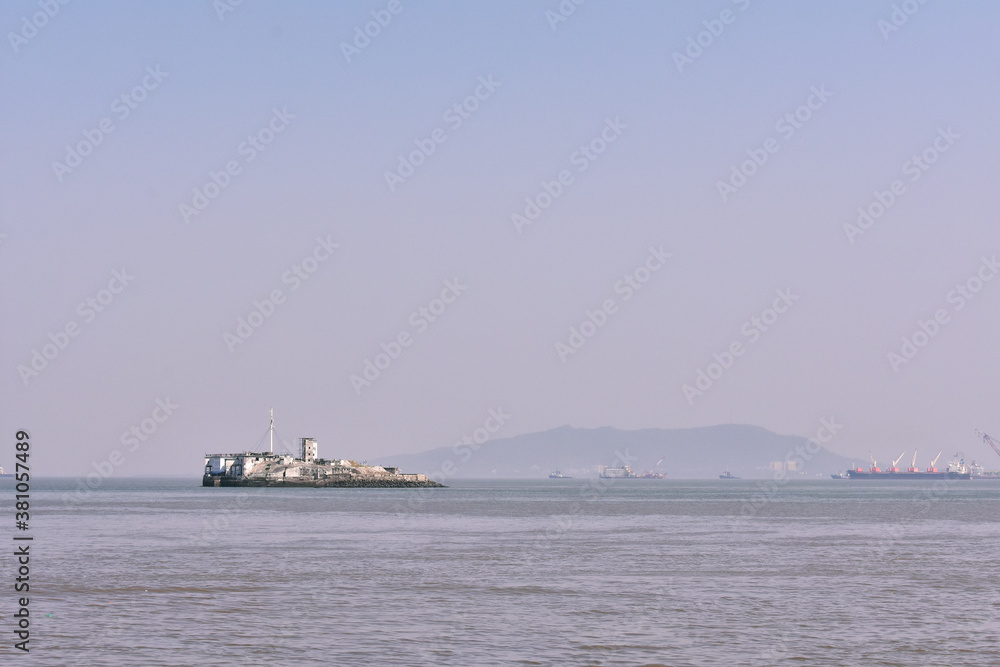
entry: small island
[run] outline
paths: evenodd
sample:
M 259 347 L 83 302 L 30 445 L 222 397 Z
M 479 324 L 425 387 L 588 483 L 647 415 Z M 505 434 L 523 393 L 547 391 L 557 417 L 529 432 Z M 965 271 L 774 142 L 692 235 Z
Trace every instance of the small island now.
M 445 487 L 439 483 L 431 480 L 424 474 L 406 474 L 393 467 L 363 465 L 351 460 L 328 460 L 318 458 L 318 444 L 314 438 L 300 438 L 300 458 L 273 453 L 273 440 L 270 452 L 246 452 L 230 454 L 206 454 L 203 486 L 214 487 L 352 487 L 359 488 L 382 487 Z

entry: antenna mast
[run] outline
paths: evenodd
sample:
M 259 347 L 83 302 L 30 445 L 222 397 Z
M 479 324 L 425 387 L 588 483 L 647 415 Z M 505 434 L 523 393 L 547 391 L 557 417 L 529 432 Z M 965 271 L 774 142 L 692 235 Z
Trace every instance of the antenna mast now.
M 274 432 L 273 413 L 273 407 L 270 410 L 270 426 L 269 430 L 270 434 L 270 453 L 273 454 L 273 436 Z

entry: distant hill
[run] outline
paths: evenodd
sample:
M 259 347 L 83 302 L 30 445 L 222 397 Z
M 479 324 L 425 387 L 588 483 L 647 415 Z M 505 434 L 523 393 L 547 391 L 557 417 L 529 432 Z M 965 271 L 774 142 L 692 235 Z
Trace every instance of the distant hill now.
M 757 426 L 728 424 L 702 428 L 621 430 L 609 427 L 584 429 L 566 426 L 540 432 L 487 441 L 472 452 L 467 446 L 438 448 L 415 454 L 405 454 L 380 458 L 378 464 L 397 466 L 405 471 L 435 475 L 444 469 L 447 477 L 541 478 L 556 470 L 575 477 L 597 477 L 599 466 L 621 465 L 616 459 L 616 451 L 630 457 L 632 471 L 641 473 L 651 469 L 660 458 L 664 460 L 655 471 L 666 472 L 671 478 L 715 478 L 727 468 L 734 475 L 746 478 L 769 478 L 773 476 L 773 462 L 782 462 L 799 447 L 806 452 L 806 437 L 779 435 Z M 852 460 L 821 448 L 805 464 L 789 474 L 791 478 L 825 476 L 832 472 L 841 472 L 850 467 Z

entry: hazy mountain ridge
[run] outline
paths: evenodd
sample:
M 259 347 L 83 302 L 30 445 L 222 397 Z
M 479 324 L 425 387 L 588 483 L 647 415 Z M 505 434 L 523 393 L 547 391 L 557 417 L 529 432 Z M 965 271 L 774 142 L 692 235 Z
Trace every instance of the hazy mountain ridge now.
M 787 471 L 790 477 L 812 477 L 845 470 L 853 461 L 823 448 L 810 456 L 806 437 L 776 434 L 758 426 L 727 424 L 701 428 L 622 430 L 610 427 L 587 429 L 564 426 L 545 431 L 488 441 L 480 445 L 461 445 L 380 458 L 377 463 L 397 466 L 408 472 L 418 472 L 447 477 L 544 477 L 554 470 L 576 477 L 596 477 L 599 466 L 619 465 L 626 459 L 634 472 L 641 473 L 651 469 L 662 457 L 663 461 L 655 470 L 673 477 L 714 478 L 727 468 L 735 475 L 743 477 L 772 477 L 774 462 L 796 461 L 796 471 Z

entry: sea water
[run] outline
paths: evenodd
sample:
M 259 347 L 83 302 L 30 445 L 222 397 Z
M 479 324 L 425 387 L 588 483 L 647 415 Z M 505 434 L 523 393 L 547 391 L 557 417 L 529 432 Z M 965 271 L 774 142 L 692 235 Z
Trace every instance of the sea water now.
M 0 600 L 3 665 L 550 665 L 1000 665 L 1000 593 L 997 586 L 1000 552 L 1000 481 L 892 482 L 849 480 L 452 480 L 446 489 L 264 489 L 202 488 L 199 479 L 112 479 L 85 493 L 75 480 L 39 480 L 31 486 L 30 654 L 14 651 L 14 557 L 4 557 Z M 0 493 L 13 501 L 13 481 L 0 479 Z

